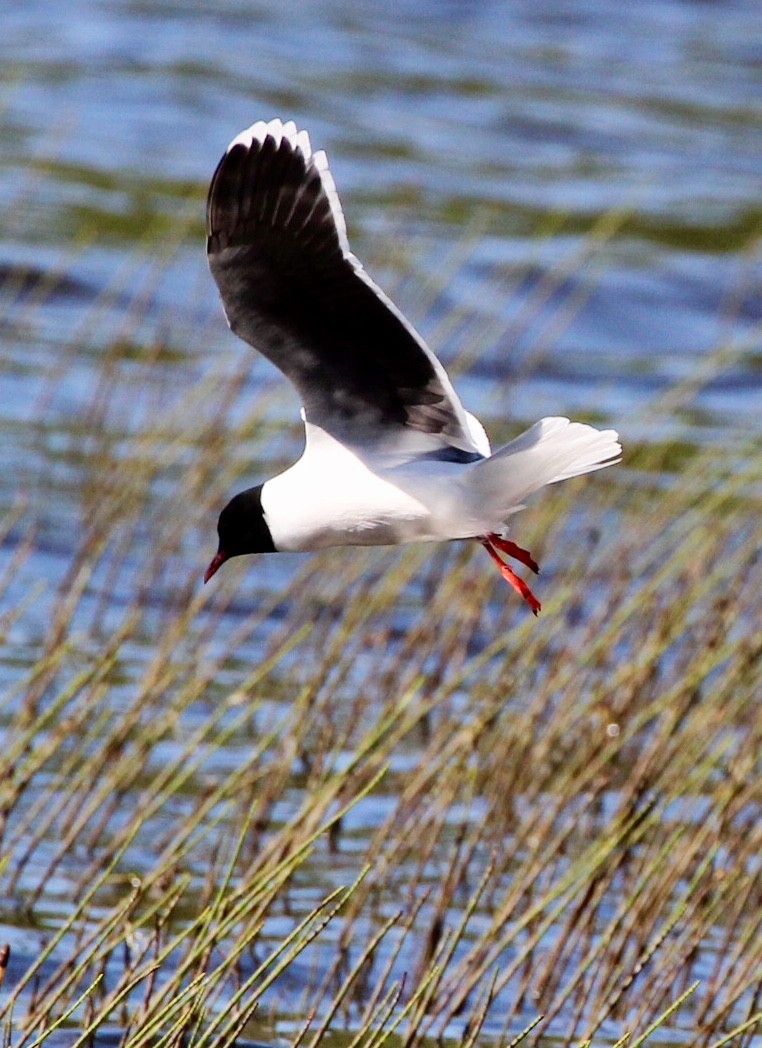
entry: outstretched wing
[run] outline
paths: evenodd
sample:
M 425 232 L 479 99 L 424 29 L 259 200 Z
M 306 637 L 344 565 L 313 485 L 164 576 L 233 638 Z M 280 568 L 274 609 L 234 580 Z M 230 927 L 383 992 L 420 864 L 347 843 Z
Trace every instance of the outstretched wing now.
M 423 453 L 478 459 L 484 453 L 479 431 L 460 403 L 440 362 L 387 296 L 371 280 L 349 248 L 341 205 L 323 152 L 313 153 L 306 131 L 297 132 L 294 122 L 259 121 L 233 139 L 211 181 L 207 206 L 208 258 L 231 329 L 275 364 L 297 388 L 307 419 L 346 443 L 408 445 Z

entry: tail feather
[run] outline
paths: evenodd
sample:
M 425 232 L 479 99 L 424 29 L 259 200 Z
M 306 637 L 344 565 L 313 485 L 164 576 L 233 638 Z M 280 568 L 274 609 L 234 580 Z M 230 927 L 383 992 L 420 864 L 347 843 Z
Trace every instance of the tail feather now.
M 474 489 L 491 515 L 501 521 L 521 508 L 527 496 L 545 486 L 602 468 L 619 461 L 622 449 L 614 430 L 599 431 L 591 426 L 560 417 L 549 417 L 539 421 L 510 443 L 496 451 L 491 457 L 473 465 L 471 472 Z

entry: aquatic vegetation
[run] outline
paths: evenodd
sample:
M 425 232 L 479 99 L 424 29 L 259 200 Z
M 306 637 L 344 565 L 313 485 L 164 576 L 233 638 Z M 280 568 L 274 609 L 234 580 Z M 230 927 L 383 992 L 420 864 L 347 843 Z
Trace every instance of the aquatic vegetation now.
M 731 453 L 655 440 L 602 482 L 576 481 L 522 515 L 520 538 L 541 553 L 553 586 L 539 621 L 513 602 L 467 548 L 331 551 L 276 566 L 265 557 L 231 571 L 214 592 L 200 586 L 210 521 L 238 475 L 288 452 L 296 432 L 280 427 L 267 385 L 251 392 L 249 358 L 183 379 L 211 336 L 204 322 L 180 346 L 144 335 L 151 286 L 173 262 L 167 245 L 144 286 L 126 297 L 119 330 L 64 339 L 58 370 L 41 384 L 32 427 L 8 431 L 26 463 L 22 499 L 4 504 L 3 669 L 0 885 L 10 960 L 0 1003 L 7 1044 L 91 1044 L 224 1046 L 246 1036 L 304 1045 L 421 1045 L 438 1036 L 462 1044 L 641 1044 L 657 1028 L 690 1045 L 752 1044 L 760 1019 L 760 805 L 762 593 L 758 537 L 759 447 L 736 434 Z M 55 411 L 85 343 L 101 347 L 96 377 L 78 414 Z M 55 305 L 53 280 L 24 304 L 26 322 Z M 89 306 L 84 321 L 96 333 L 108 289 Z

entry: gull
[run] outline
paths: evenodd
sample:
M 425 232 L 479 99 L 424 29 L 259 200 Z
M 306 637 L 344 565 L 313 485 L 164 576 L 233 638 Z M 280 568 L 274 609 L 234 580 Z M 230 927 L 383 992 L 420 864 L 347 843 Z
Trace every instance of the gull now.
M 312 151 L 309 135 L 292 121 L 256 121 L 232 140 L 212 178 L 207 201 L 207 256 L 230 329 L 273 363 L 294 386 L 301 400 L 306 443 L 300 460 L 278 475 L 235 495 L 222 510 L 218 523 L 218 549 L 204 575 L 205 584 L 232 556 L 314 549 L 475 539 L 485 547 L 503 577 L 537 614 L 542 605 L 525 582 L 506 561 L 508 557 L 538 573 L 532 554 L 508 538 L 508 523 L 532 493 L 548 485 L 614 464 L 622 454 L 617 433 L 556 416 L 542 419 L 494 453 L 481 423 L 463 407 L 442 364 L 402 313 L 376 284 L 350 249 L 342 209 L 324 151 Z

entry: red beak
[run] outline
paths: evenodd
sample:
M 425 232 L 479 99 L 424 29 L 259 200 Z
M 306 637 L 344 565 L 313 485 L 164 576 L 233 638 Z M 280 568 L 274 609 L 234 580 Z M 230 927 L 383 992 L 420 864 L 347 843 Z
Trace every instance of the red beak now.
M 204 575 L 204 584 L 206 584 L 228 558 L 228 554 L 221 550 L 219 550 L 215 555 L 208 567 Z

